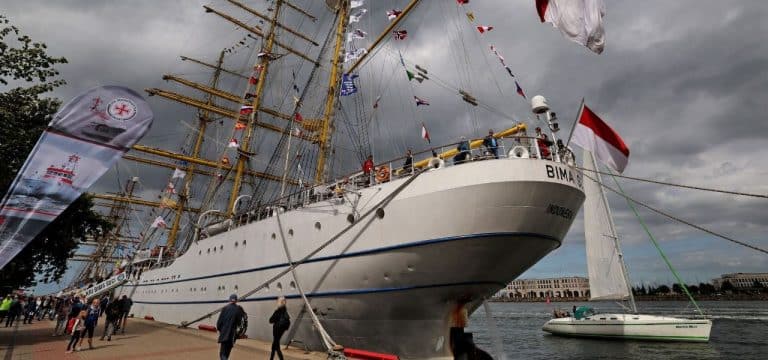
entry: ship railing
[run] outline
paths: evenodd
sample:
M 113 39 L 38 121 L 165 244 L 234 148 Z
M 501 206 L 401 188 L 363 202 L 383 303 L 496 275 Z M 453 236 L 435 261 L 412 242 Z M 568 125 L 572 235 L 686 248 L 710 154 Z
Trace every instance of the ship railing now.
M 275 216 L 278 212 L 282 213 L 292 209 L 305 208 L 312 204 L 329 200 L 336 201 L 340 203 L 347 201 L 346 195 L 373 186 L 400 179 L 409 177 L 418 172 L 428 170 L 430 166 L 416 167 L 417 163 L 433 158 L 432 153 L 442 154 L 453 149 L 457 149 L 461 141 L 430 148 L 413 154 L 413 160 L 410 166 L 403 166 L 407 156 L 403 156 L 376 164 L 373 171 L 367 174 L 362 171 L 357 171 L 342 177 L 331 183 L 313 186 L 305 185 L 304 188 L 249 211 L 238 213 L 233 221 L 227 225 L 228 229 Z M 497 153 L 495 157 L 489 148 L 483 146 L 465 151 L 467 160 L 457 163 L 452 158 L 442 157 L 442 166 L 449 167 L 456 166 L 477 161 L 511 158 L 533 160 L 543 159 L 558 162 L 573 164 L 573 153 L 564 149 L 558 149 L 552 144 L 539 147 L 539 138 L 528 136 L 510 136 L 497 139 Z M 480 139 L 469 139 L 465 141 L 471 142 Z M 216 222 L 208 225 L 212 226 L 221 222 Z M 542 154 L 545 147 L 548 153 Z M 379 170 L 386 167 L 387 171 Z

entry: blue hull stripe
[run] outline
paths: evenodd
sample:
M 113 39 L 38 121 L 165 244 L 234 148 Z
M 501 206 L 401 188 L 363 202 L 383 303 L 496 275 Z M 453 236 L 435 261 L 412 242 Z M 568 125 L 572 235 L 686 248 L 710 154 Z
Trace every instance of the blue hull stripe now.
M 472 282 L 465 282 L 441 284 L 435 284 L 414 286 L 381 288 L 359 289 L 346 290 L 311 293 L 307 293 L 306 296 L 315 298 L 322 297 L 331 297 L 372 294 L 436 288 L 463 286 L 493 286 L 504 287 L 506 284 L 494 281 L 474 281 Z M 225 299 L 223 300 L 178 301 L 163 302 L 161 301 L 134 301 L 135 304 L 181 305 L 188 304 L 221 304 L 229 302 Z M 279 296 L 265 296 L 267 297 L 248 298 L 238 300 L 241 302 L 247 302 L 270 301 L 276 300 Z M 293 295 L 282 295 L 287 299 L 300 298 L 299 294 Z
M 528 237 L 539 238 L 556 242 L 559 246 L 561 242 L 557 238 L 547 235 L 535 233 L 517 232 L 498 232 L 494 233 L 487 233 L 447 237 L 401 244 L 373 249 L 330 256 L 326 256 L 309 259 L 305 263 L 310 263 L 335 260 L 346 258 L 363 256 L 381 253 L 394 250 L 417 247 L 461 240 L 494 237 L 507 237 L 511 236 L 520 237 Z M 215 274 L 183 279 L 140 284 L 134 285 L 135 287 L 163 285 L 198 280 L 241 274 L 261 271 L 279 268 L 288 267 L 290 263 L 281 263 L 272 265 Z

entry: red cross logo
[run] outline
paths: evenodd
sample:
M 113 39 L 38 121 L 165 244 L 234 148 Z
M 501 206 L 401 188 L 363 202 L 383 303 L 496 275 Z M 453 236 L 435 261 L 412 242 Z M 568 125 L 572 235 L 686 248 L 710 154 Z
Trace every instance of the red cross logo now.
M 115 110 L 117 113 L 117 115 L 121 116 L 125 113 L 129 113 L 131 111 L 127 106 L 126 104 L 121 104 L 115 108 Z

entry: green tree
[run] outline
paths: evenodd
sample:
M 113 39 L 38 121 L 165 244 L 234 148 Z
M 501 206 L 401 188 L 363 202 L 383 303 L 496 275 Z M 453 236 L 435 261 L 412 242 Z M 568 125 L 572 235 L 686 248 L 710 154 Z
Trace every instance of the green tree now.
M 721 285 L 720 290 L 725 292 L 726 291 L 734 291 L 735 289 L 735 288 L 731 282 L 727 280 L 725 280 Z
M 657 293 L 663 294 L 667 294 L 670 293 L 671 290 L 670 289 L 667 285 L 662 285 L 657 288 Z
M 17 87 L 0 92 L 0 165 L 0 195 L 6 192 L 33 147 L 61 104 L 59 100 L 40 96 L 66 82 L 59 78 L 55 65 L 67 63 L 66 58 L 49 56 L 43 43 L 33 42 L 28 36 L 21 34 L 18 28 L 12 25 L 5 16 L 0 15 L 0 85 L 5 86 L 13 84 Z M 44 281 L 58 281 L 66 271 L 68 259 L 73 253 L 79 242 L 85 240 L 87 236 L 97 236 L 110 229 L 111 225 L 92 209 L 93 202 L 83 195 L 71 205 L 7 265 L 0 271 L 0 288 L 15 288 L 35 285 L 35 274 L 42 275 Z

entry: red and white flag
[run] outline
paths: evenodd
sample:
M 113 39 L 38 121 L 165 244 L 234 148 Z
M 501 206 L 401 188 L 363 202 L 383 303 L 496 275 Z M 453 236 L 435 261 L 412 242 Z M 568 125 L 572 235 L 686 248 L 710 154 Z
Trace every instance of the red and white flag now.
M 428 132 L 426 127 L 424 123 L 422 123 L 421 136 L 429 143 L 431 143 L 431 140 Z
M 494 27 L 492 26 L 477 26 L 477 30 L 482 34 L 486 32 L 488 32 L 494 29 Z
M 228 144 L 228 147 L 231 148 L 235 148 L 239 147 L 239 145 L 237 139 L 233 138 L 231 138 Z
M 162 228 L 166 228 L 168 226 L 162 217 L 163 216 L 158 216 L 153 222 L 151 225 L 152 228 L 158 228 L 158 227 Z
M 241 105 L 240 114 L 243 115 L 248 115 L 254 112 L 254 106 L 244 105 L 242 107 Z
M 620 173 L 622 173 L 627 165 L 630 152 L 626 144 L 618 134 L 585 105 L 583 105 L 578 121 L 572 135 L 572 142 L 585 150 L 592 152 L 598 160 L 614 169 Z
M 603 18 L 605 15 L 605 6 L 602 0 L 536 0 L 536 8 L 541 22 L 549 22 L 563 34 L 567 38 L 585 46 L 595 53 L 600 54 L 604 50 L 605 40 L 605 35 L 603 25 Z

